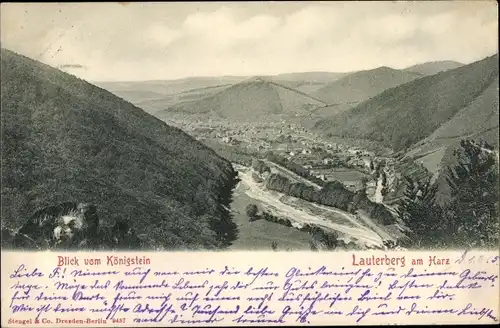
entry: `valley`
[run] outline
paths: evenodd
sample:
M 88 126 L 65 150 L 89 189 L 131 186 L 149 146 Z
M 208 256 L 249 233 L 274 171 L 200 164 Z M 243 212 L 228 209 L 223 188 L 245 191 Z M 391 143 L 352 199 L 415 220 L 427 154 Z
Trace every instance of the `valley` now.
M 355 249 L 384 248 L 384 242 L 395 241 L 403 235 L 401 226 L 395 225 L 384 226 L 374 222 L 370 216 L 362 213 L 350 213 L 331 206 L 327 206 L 295 197 L 291 197 L 267 188 L 265 182 L 266 174 L 262 175 L 262 182 L 255 181 L 255 175 L 259 173 L 251 166 L 258 159 L 270 168 L 270 172 L 287 178 L 293 182 L 309 186 L 315 190 L 320 190 L 329 182 L 339 181 L 351 193 L 364 192 L 370 201 L 382 204 L 384 197 L 396 184 L 394 170 L 395 160 L 388 155 L 388 150 L 382 147 L 372 146 L 369 150 L 354 146 L 345 140 L 330 140 L 323 138 L 301 126 L 286 121 L 276 122 L 257 122 L 251 123 L 222 120 L 200 121 L 194 115 L 192 120 L 188 120 L 189 115 L 175 120 L 174 115 L 163 119 L 168 123 L 178 127 L 213 149 L 221 156 L 231 160 L 241 180 L 235 190 L 231 207 L 234 219 L 239 228 L 238 238 L 229 249 L 237 250 L 247 246 L 253 249 L 270 249 L 273 241 L 277 243 L 279 250 L 309 249 L 310 235 L 300 229 L 305 225 L 310 225 L 339 236 L 338 240 L 344 245 L 341 249 Z M 256 204 L 260 209 L 282 219 L 290 220 L 291 228 L 261 219 L 252 222 L 245 214 L 245 205 Z M 382 180 L 386 176 L 384 184 Z
M 25 98 L 10 97 L 2 98 L 3 113 L 15 122 L 18 115 L 25 124 L 23 129 L 8 125 L 6 131 L 12 135 L 22 134 L 28 142 L 21 146 L 12 137 L 7 149 L 12 155 L 19 148 L 27 157 L 12 156 L 6 164 L 12 167 L 31 167 L 31 157 L 44 161 L 42 173 L 31 175 L 24 185 L 32 196 L 27 197 L 13 181 L 27 177 L 13 169 L 1 193 L 13 204 L 6 210 L 14 217 L 28 215 L 29 208 L 65 199 L 64 193 L 77 200 L 84 197 L 96 203 L 105 230 L 115 225 L 120 215 L 142 236 L 150 236 L 148 248 L 171 249 L 292 250 L 404 249 L 399 245 L 407 242 L 409 229 L 399 211 L 413 184 L 420 188 L 430 181 L 437 187 L 436 199 L 444 204 L 451 199 L 446 170 L 457 162 L 454 151 L 465 138 L 485 137 L 490 143 L 498 138 L 498 94 L 498 69 L 495 56 L 467 65 L 451 62 L 421 64 L 401 71 L 387 67 L 348 73 L 309 72 L 250 77 L 238 76 L 191 78 L 170 81 L 102 82 L 97 87 L 27 58 L 2 50 L 2 61 L 9 83 L 2 82 L 2 90 L 14 90 L 25 84 Z M 46 169 L 64 161 L 73 179 L 58 180 L 62 193 L 45 193 L 56 180 L 39 183 L 43 176 L 50 176 Z M 32 85 L 15 78 L 16 71 L 38 73 Z M 73 102 L 68 103 L 57 97 L 50 99 L 45 96 L 47 92 L 63 94 Z M 70 128 L 70 138 L 56 128 L 55 123 Z M 15 230 L 21 222 L 15 219 L 5 223 L 8 228 Z M 100 185 L 100 194 L 92 190 L 88 180 Z M 40 138 L 34 140 L 27 127 L 33 127 Z M 53 151 L 51 157 L 41 155 L 47 150 Z M 441 91 L 439 96 L 432 92 L 433 87 Z M 55 113 L 49 121 L 48 112 Z M 125 197 L 116 199 L 117 192 Z
M 419 184 L 431 179 L 440 183 L 438 198 L 446 199 L 447 187 L 440 176 L 447 165 L 454 163 L 451 153 L 461 138 L 482 135 L 498 135 L 498 128 L 492 127 L 492 117 L 498 116 L 498 80 L 491 80 L 498 71 L 494 56 L 468 65 L 450 61 L 423 63 L 399 70 L 388 67 L 345 73 L 316 72 L 247 77 L 194 78 L 175 81 L 154 81 L 143 83 L 109 83 L 103 86 L 131 101 L 167 123 L 186 132 L 232 163 L 241 181 L 233 195 L 232 212 L 240 229 L 238 239 L 232 247 L 237 249 L 252 240 L 252 247 L 267 249 L 275 242 L 285 249 L 305 248 L 312 237 L 300 227 L 311 225 L 332 234 L 346 246 L 362 248 L 383 248 L 388 241 L 396 243 L 405 236 L 405 226 L 399 219 L 397 212 L 409 181 Z M 257 204 L 260 211 L 278 219 L 266 220 L 250 220 L 242 213 L 249 204 Z M 434 85 L 443 89 L 441 97 L 448 97 L 449 104 L 439 100 L 430 102 L 421 97 L 436 97 L 431 89 Z M 351 200 L 350 206 L 323 198 L 332 193 Z M 428 111 L 427 118 L 417 111 Z
M 372 70 L 356 72 L 318 81 L 283 81 L 276 77 L 243 78 L 229 86 L 209 88 L 211 93 L 156 108 L 153 114 L 166 122 L 183 130 L 234 164 L 240 180 L 232 207 L 233 213 L 240 227 L 239 238 L 231 248 L 237 249 L 248 240 L 254 241 L 251 247 L 268 250 L 275 241 L 280 249 L 306 249 L 311 242 L 310 226 L 335 235 L 340 244 L 337 249 L 355 249 L 384 248 L 388 242 L 397 243 L 405 238 L 406 227 L 397 214 L 399 203 L 404 197 L 408 179 L 421 184 L 429 178 L 440 183 L 438 177 L 450 163 L 450 153 L 461 138 L 485 135 L 489 131 L 498 136 L 498 131 L 487 118 L 498 114 L 498 97 L 493 95 L 493 90 L 498 90 L 498 80 L 491 81 L 488 77 L 497 72 L 491 57 L 480 62 L 467 65 L 451 62 L 422 64 L 400 71 L 384 67 Z M 434 132 L 424 139 L 418 133 L 413 137 L 411 128 L 402 137 L 412 140 L 409 147 L 400 143 L 388 143 L 383 138 L 367 136 L 365 125 L 359 125 L 351 119 L 380 100 L 397 96 L 414 85 L 421 88 L 422 82 L 437 83 L 442 80 L 459 90 L 465 86 L 450 79 L 459 74 L 466 74 L 469 69 L 472 73 L 470 80 L 481 90 L 470 104 L 465 100 L 463 109 L 442 108 L 448 121 L 438 127 L 421 127 Z M 362 209 L 342 210 L 334 206 L 322 204 L 320 199 L 312 201 L 279 191 L 269 180 L 273 176 L 278 176 L 301 188 L 311 188 L 312 193 L 319 193 L 338 182 L 345 192 L 363 198 L 370 214 Z M 279 219 L 265 220 L 251 220 L 241 212 L 250 204 L 256 204 L 265 217 L 269 216 Z M 378 210 L 390 212 L 390 223 L 381 223 Z M 332 128 L 325 129 L 330 122 L 348 133 L 329 132 Z M 467 128 L 461 135 L 451 135 L 451 131 L 462 128 Z M 410 114 L 409 121 L 399 118 L 402 124 L 411 124 L 415 114 Z M 316 87 L 308 89 L 294 89 L 309 83 Z M 401 94 L 401 100 L 405 105 L 409 98 Z M 475 72 L 478 68 L 486 72 L 480 76 Z M 464 123 L 475 117 L 474 125 Z M 378 111 L 372 120 L 380 121 Z M 263 172 L 259 165 L 264 165 L 268 170 Z M 364 114 L 363 120 L 371 119 L 369 115 Z M 400 124 L 394 124 L 396 134 Z M 418 144 L 410 138 L 420 138 Z M 440 191 L 446 192 L 446 187 L 441 187 Z M 451 109 L 457 114 L 450 116 Z M 373 129 L 378 133 L 385 131 Z

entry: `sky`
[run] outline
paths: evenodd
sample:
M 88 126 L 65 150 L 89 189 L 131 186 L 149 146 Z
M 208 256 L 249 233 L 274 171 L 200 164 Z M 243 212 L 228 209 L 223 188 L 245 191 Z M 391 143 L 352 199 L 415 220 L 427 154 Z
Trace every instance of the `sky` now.
M 313 71 L 347 72 L 385 66 L 401 68 L 428 61 L 449 60 L 470 63 L 498 52 L 498 10 L 496 1 L 346 2 L 260 2 L 83 3 L 41 3 L 35 4 L 1 3 L 1 46 L 53 66 L 90 81 L 118 81 L 167 80 L 193 76 L 241 75 L 246 76 Z

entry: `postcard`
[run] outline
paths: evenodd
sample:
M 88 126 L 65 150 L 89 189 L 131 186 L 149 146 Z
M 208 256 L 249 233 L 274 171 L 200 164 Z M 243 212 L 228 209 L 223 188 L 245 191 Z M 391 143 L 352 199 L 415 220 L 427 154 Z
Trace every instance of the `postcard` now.
M 1 3 L 1 300 L 1 327 L 309 326 L 320 325 L 499 324 L 500 227 L 499 200 L 498 4 L 493 1 L 277 2 L 57 3 Z

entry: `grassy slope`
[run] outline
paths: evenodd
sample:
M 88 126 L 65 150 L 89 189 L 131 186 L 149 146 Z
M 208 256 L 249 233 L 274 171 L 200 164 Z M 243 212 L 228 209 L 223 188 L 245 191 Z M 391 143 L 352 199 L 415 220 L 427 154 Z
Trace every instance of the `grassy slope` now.
M 322 88 L 314 92 L 312 95 L 330 104 L 346 103 L 366 100 L 385 90 L 421 77 L 419 73 L 407 72 L 386 67 L 381 67 L 371 70 L 355 72 L 328 84 Z
M 401 150 L 427 137 L 461 110 L 472 102 L 488 88 L 498 74 L 498 57 L 496 55 L 475 63 L 413 81 L 388 90 L 348 111 L 335 116 L 331 119 L 319 122 L 315 127 L 338 136 L 346 136 L 374 140 L 382 142 L 395 150 Z
M 15 229 L 38 208 L 66 201 L 92 202 L 98 206 L 99 216 L 105 225 L 111 224 L 116 218 L 126 219 L 140 233 L 147 233 L 150 240 L 166 247 L 213 247 L 219 245 L 215 234 L 203 212 L 219 218 L 224 215 L 218 200 L 227 197 L 227 189 L 232 187 L 233 170 L 230 164 L 212 151 L 180 130 L 169 126 L 138 108 L 106 91 L 77 78 L 2 48 L 1 57 L 2 161 L 2 224 Z

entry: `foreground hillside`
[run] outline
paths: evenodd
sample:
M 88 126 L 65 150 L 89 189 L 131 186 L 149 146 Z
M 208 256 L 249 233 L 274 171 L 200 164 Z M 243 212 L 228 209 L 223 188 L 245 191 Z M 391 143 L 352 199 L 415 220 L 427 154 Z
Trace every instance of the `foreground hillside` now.
M 172 111 L 193 114 L 209 114 L 225 118 L 242 119 L 247 119 L 252 120 L 258 117 L 266 117 L 270 115 L 305 115 L 309 113 L 311 109 L 320 106 L 324 106 L 324 103 L 301 92 L 288 87 L 268 80 L 264 78 L 252 78 L 232 86 L 214 95 L 198 100 L 191 102 L 186 102 L 179 105 L 170 107 L 167 111 Z
M 494 82 L 498 74 L 498 55 L 494 55 L 483 60 L 451 70 L 422 78 L 385 91 L 373 98 L 357 106 L 352 110 L 344 112 L 329 119 L 318 122 L 316 128 L 336 136 L 345 136 L 379 141 L 397 151 L 407 148 L 430 135 L 451 119 L 455 120 L 452 124 L 454 130 L 465 130 L 461 125 L 468 124 L 470 120 L 466 118 L 454 118 L 457 114 L 483 95 Z M 490 114 L 482 112 L 480 116 L 488 119 L 498 112 L 498 106 L 485 105 L 484 109 Z M 482 124 L 474 123 L 465 133 L 475 133 L 484 128 Z M 466 110 L 466 115 L 470 115 L 475 110 Z M 447 128 L 446 134 L 455 133 Z M 486 102 L 491 103 L 491 99 Z
M 364 101 L 376 95 L 385 90 L 416 79 L 422 77 L 420 73 L 408 72 L 394 69 L 387 67 L 380 67 L 375 69 L 357 72 L 350 74 L 328 84 L 311 94 L 329 104 L 348 103 Z
M 41 63 L 2 49 L 1 54 L 2 164 L 2 227 L 18 229 L 32 213 L 41 208 L 65 202 L 82 202 L 95 204 L 101 226 L 112 226 L 118 221 L 124 221 L 138 233 L 146 235 L 151 247 L 180 248 L 216 248 L 226 246 L 236 237 L 236 228 L 225 208 L 230 203 L 231 191 L 235 184 L 235 172 L 230 163 L 218 156 L 214 152 L 180 130 L 169 126 L 140 109 L 102 89 Z

